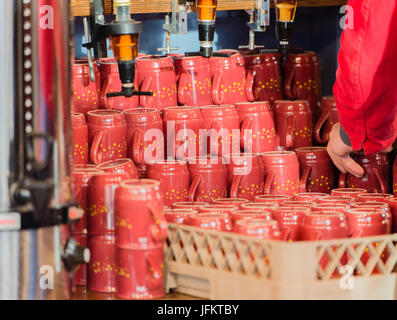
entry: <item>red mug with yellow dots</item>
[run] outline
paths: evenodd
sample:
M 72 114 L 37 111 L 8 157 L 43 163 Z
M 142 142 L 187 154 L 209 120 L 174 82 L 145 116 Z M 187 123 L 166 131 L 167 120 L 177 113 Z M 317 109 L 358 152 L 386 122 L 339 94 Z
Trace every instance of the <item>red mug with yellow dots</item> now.
M 212 105 L 214 106 L 205 106 L 201 107 L 201 111 L 204 123 L 204 129 L 207 129 L 209 140 L 208 153 L 214 156 L 222 157 L 232 153 L 236 153 L 240 152 L 241 139 L 240 124 L 239 116 L 234 105 L 224 105 L 218 106 Z
M 276 53 L 264 53 L 262 54 L 248 54 L 244 56 L 245 65 L 248 73 L 253 80 L 253 94 L 255 101 L 268 101 L 271 103 L 276 100 L 283 100 L 283 84 L 279 59 Z
M 167 157 L 172 159 L 185 160 L 190 157 L 205 155 L 205 144 L 202 143 L 200 137 L 200 131 L 203 127 L 203 118 L 199 108 L 197 107 L 168 107 L 163 110 L 163 121 L 166 143 L 166 149 Z
M 198 211 L 193 210 L 189 209 L 166 209 L 164 212 L 165 217 L 168 223 L 183 224 L 187 224 L 188 220 L 189 220 L 190 216 L 198 214 Z
M 72 130 L 73 144 L 73 165 L 83 165 L 88 164 L 89 160 L 88 133 L 88 129 L 84 114 L 80 113 L 75 113 L 71 115 Z
M 116 252 L 117 254 L 116 291 L 116 296 L 122 299 L 141 300 L 159 299 L 165 296 L 164 281 L 164 251 L 162 243 L 143 247 L 133 247 L 117 246 Z
M 300 189 L 299 168 L 299 163 L 295 153 L 291 151 L 274 151 L 272 152 L 266 152 L 262 154 L 262 158 L 265 172 L 265 181 L 264 194 L 283 195 L 293 196 L 297 193 L 307 191 L 304 189 Z
M 116 290 L 115 286 L 116 266 L 116 244 L 114 235 L 97 235 L 97 236 L 88 236 L 88 247 L 90 250 L 91 257 L 88 265 L 87 284 L 87 289 L 94 292 L 107 293 L 114 293 Z
M 228 184 L 230 197 L 235 198 L 243 198 L 254 202 L 256 196 L 262 195 L 264 191 L 264 169 L 261 155 L 244 153 L 245 154 L 234 154 L 226 156 L 228 164 Z
M 234 211 L 231 215 L 233 226 L 236 226 L 237 221 L 246 220 L 255 220 L 259 219 L 266 220 L 272 220 L 272 212 L 270 211 L 266 211 L 258 209 L 257 210 L 253 209 L 241 209 L 243 210 L 238 210 Z
M 194 201 L 211 203 L 215 199 L 219 199 L 227 197 L 227 168 L 222 158 L 202 156 L 204 157 L 189 158 L 188 161 L 189 169 L 191 176 L 191 183 L 188 195 L 188 200 L 194 202 Z
M 226 232 L 227 231 L 232 231 L 233 230 L 231 219 L 228 214 L 214 213 L 198 213 L 200 214 L 190 216 L 188 221 L 188 225 L 200 228 L 205 229 L 220 231 Z
M 320 66 L 318 56 L 313 52 L 304 52 L 306 53 L 293 54 L 289 54 L 284 66 L 284 95 L 286 99 L 293 100 L 307 100 L 313 115 L 314 122 L 320 117 L 320 110 L 318 106 L 321 98 L 321 81 Z
M 71 108 L 72 112 L 79 113 L 86 115 L 88 111 L 94 110 L 99 108 L 99 104 L 98 102 L 101 89 L 101 79 L 99 70 L 98 65 L 94 62 L 95 82 L 92 82 L 90 78 L 90 74 L 88 62 L 87 60 L 79 60 L 73 63 L 71 68 L 72 76 L 72 84 L 73 94 L 71 100 Z
M 174 59 L 176 71 L 178 87 L 178 101 L 180 105 L 193 106 L 212 105 L 212 85 L 210 64 L 208 60 L 200 56 L 194 57 L 175 56 Z
M 136 80 L 139 86 L 140 91 L 147 92 L 152 92 L 154 96 L 140 96 L 140 105 L 144 108 L 154 108 L 161 111 L 165 108 L 177 105 L 178 101 L 175 68 L 174 63 L 172 58 L 168 56 L 152 55 L 136 58 Z
M 339 123 L 338 111 L 336 105 L 335 99 L 331 96 L 326 96 L 328 97 L 323 97 L 321 103 L 320 107 L 322 112 L 320 117 L 317 122 L 314 131 L 314 136 L 316 141 L 321 144 L 326 144 L 329 140 L 329 135 L 334 124 Z
M 364 193 L 357 196 L 357 201 L 362 202 L 367 202 L 369 203 L 374 202 L 378 202 L 389 203 L 390 200 L 394 197 L 392 194 L 380 193 Z
M 125 110 L 139 107 L 139 96 L 128 97 L 116 97 L 108 98 L 107 94 L 111 93 L 120 92 L 122 88 L 122 85 L 119 74 L 119 70 L 117 60 L 112 58 L 99 59 L 100 73 L 101 71 L 102 88 L 100 96 L 100 107 L 107 109 Z M 136 91 L 138 86 L 135 86 Z
M 163 160 L 155 161 L 150 164 L 147 175 L 149 179 L 160 181 L 160 187 L 162 192 L 164 196 L 164 205 L 169 206 L 176 202 L 183 202 L 187 201 L 188 197 L 188 192 L 190 184 L 190 174 L 188 169 L 187 162 L 183 161 Z
M 273 218 L 279 223 L 280 229 L 286 241 L 299 241 L 299 231 L 300 225 L 305 215 L 311 212 L 310 208 L 304 207 L 280 207 L 273 211 Z
M 358 178 L 350 174 L 346 174 L 340 173 L 339 180 L 339 188 L 360 188 L 365 189 L 369 192 L 378 193 L 389 193 L 390 175 L 390 163 L 387 154 L 381 153 L 366 155 L 362 152 L 358 152 L 353 154 L 352 153 L 352 158 L 363 168 L 365 173 L 362 178 Z
M 167 238 L 168 226 L 164 216 L 163 207 L 163 197 L 160 188 L 160 182 L 153 180 L 144 179 L 140 180 L 127 180 L 122 182 L 120 186 L 116 191 L 115 198 L 116 229 L 117 245 L 124 246 L 148 245 L 154 243 L 161 243 Z
M 128 177 L 128 175 L 108 172 L 104 172 L 93 176 L 90 182 L 88 190 L 88 201 L 89 205 L 88 214 L 88 231 L 89 235 L 96 235 L 115 234 L 115 202 L 114 198 L 116 189 L 120 186 L 120 183 Z
M 274 101 L 274 112 L 277 136 L 280 146 L 285 149 L 290 150 L 303 147 L 312 146 L 312 114 L 307 101 L 279 101 Z
M 245 235 L 255 237 L 261 239 L 280 240 L 282 236 L 281 233 L 280 228 L 277 221 L 273 220 L 257 219 L 251 220 L 241 220 L 236 222 L 235 228 L 234 232 Z
M 147 171 L 149 162 L 153 160 L 159 160 L 164 159 L 164 145 L 163 121 L 159 111 L 155 109 L 149 109 L 142 108 L 138 109 L 132 109 L 124 111 L 127 124 L 127 135 L 128 155 L 136 164 L 139 172 L 144 172 L 145 176 Z
M 245 67 L 243 58 L 239 52 L 235 50 L 220 50 L 219 53 L 228 53 L 232 54 L 230 58 L 224 57 L 217 57 L 215 56 L 210 58 L 212 78 L 212 97 L 213 103 L 217 105 L 228 104 L 233 104 L 241 102 L 254 101 L 254 98 L 252 90 L 253 74 L 249 72 L 247 80 Z
M 88 126 L 90 149 L 90 162 L 97 165 L 110 160 L 125 158 L 127 157 L 127 144 L 126 139 L 127 127 L 125 117 L 121 111 L 113 110 L 97 110 L 88 112 Z
M 89 210 L 88 195 L 89 185 L 91 180 L 95 175 L 102 174 L 103 171 L 93 168 L 81 168 L 73 171 L 72 176 L 71 182 L 71 186 L 74 198 L 78 205 L 80 209 L 84 210 L 84 215 L 82 219 L 72 224 L 72 234 L 87 234 L 87 225 Z
M 138 179 L 138 172 L 136 167 L 134 163 L 131 159 L 119 159 L 115 160 L 112 160 L 104 163 L 96 167 L 98 168 L 98 169 L 108 173 L 113 173 L 118 174 L 125 175 L 127 179 Z
M 84 288 L 87 284 L 87 277 L 88 265 L 86 264 L 80 264 L 77 268 L 75 272 L 73 277 L 73 281 L 74 285 L 79 286 L 84 286 Z M 87 248 L 88 246 L 88 238 L 87 234 L 82 234 L 78 235 L 73 235 L 76 241 L 77 245 Z
M 301 187 L 302 189 L 306 188 L 307 192 L 324 193 L 329 194 L 335 185 L 335 178 L 331 160 L 325 147 L 303 147 L 295 150 L 300 164 L 301 176 Z
M 274 151 L 276 147 L 276 136 L 274 119 L 269 102 L 263 101 L 264 102 L 242 103 L 237 103 L 236 106 L 240 121 L 241 137 L 241 147 L 245 152 L 260 153 L 268 151 Z

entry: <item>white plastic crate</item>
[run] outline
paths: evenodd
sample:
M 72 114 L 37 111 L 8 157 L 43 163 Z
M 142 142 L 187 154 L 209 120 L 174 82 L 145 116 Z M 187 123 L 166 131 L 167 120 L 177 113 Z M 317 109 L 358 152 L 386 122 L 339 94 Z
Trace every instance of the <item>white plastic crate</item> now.
M 211 231 L 189 226 L 170 224 L 166 250 L 167 290 L 173 289 L 180 293 L 208 299 L 242 300 L 249 299 L 397 299 L 397 234 L 362 238 L 309 242 L 287 242 L 267 240 L 261 240 L 232 233 Z M 340 260 L 342 256 L 347 257 L 348 272 L 342 275 L 338 272 L 341 265 Z M 364 252 L 370 257 L 365 266 L 360 260 Z M 329 256 L 326 264 L 320 265 L 320 259 L 325 255 Z M 372 272 L 377 268 L 377 273 Z

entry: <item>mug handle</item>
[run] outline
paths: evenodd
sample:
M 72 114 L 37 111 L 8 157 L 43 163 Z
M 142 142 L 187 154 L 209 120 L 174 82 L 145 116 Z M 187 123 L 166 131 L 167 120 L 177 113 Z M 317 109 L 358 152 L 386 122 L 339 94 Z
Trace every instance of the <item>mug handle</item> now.
M 130 158 L 134 161 L 136 165 L 142 165 L 143 163 L 143 156 L 141 150 L 141 145 L 143 142 L 143 134 L 142 129 L 138 128 L 134 130 L 132 137 L 132 146 L 131 150 L 132 154 L 130 154 Z
M 310 237 L 310 241 L 318 241 L 322 239 L 322 235 L 321 232 L 317 231 L 315 231 L 311 233 Z
M 167 239 L 168 233 L 168 224 L 164 216 L 163 211 L 159 206 L 157 206 L 150 204 L 149 203 L 148 208 L 152 216 L 155 223 L 155 224 L 151 226 L 151 234 L 154 240 L 159 241 L 163 241 Z
M 286 229 L 282 231 L 281 234 L 281 239 L 279 240 L 284 241 L 289 241 L 291 236 L 291 231 L 290 229 Z
M 152 83 L 152 77 L 150 76 L 146 76 L 143 80 L 142 82 L 140 91 L 144 92 L 148 92 Z M 152 108 L 152 98 L 154 97 L 144 96 L 140 96 L 140 101 L 142 109 L 143 108 Z M 148 99 L 149 98 L 151 99 Z
M 255 101 L 256 98 L 255 98 L 253 90 L 254 81 L 256 74 L 256 72 L 251 69 L 249 69 L 247 75 L 246 94 L 248 101 L 251 102 Z
M 215 122 L 211 124 L 210 144 L 210 154 L 214 155 L 218 154 L 218 156 L 220 156 L 218 153 L 219 149 L 218 138 L 219 131 L 221 130 L 221 125 L 219 122 Z
M 201 177 L 199 176 L 195 176 L 192 181 L 191 185 L 189 189 L 188 196 L 188 201 L 193 202 L 195 201 L 195 195 L 198 188 L 201 182 Z
M 265 182 L 264 191 L 264 195 L 268 195 L 271 194 L 271 189 L 273 181 L 275 176 L 275 172 L 273 171 L 269 171 L 266 178 Z
M 114 109 L 114 106 L 112 100 L 107 98 L 107 94 L 109 93 L 110 80 L 108 79 L 106 79 L 103 85 L 103 88 L 100 94 L 100 100 L 103 107 L 110 110 Z
M 187 86 L 187 81 L 189 77 L 188 73 L 184 72 L 182 72 L 179 78 L 178 85 L 178 100 L 180 105 L 186 105 L 188 100 L 188 93 L 185 89 L 186 84 Z
M 322 113 L 315 127 L 314 131 L 314 135 L 317 142 L 321 144 L 325 144 L 329 139 L 329 133 L 324 133 L 323 137 L 321 137 L 321 132 L 322 128 L 326 122 L 329 118 L 331 114 L 330 110 Z
M 100 130 L 95 133 L 92 144 L 91 143 L 90 156 L 90 160 L 93 164 L 98 165 L 102 163 L 103 155 L 101 150 L 100 149 L 100 144 L 105 134 L 106 133 L 102 130 Z
M 231 198 L 237 198 L 238 188 L 241 182 L 242 178 L 242 176 L 240 175 L 234 175 L 233 178 L 231 186 L 230 197 Z
M 300 192 L 307 192 L 307 184 L 310 173 L 312 169 L 310 166 L 305 166 L 303 170 L 302 177 L 301 176 Z
M 382 193 L 387 194 L 388 192 L 387 188 L 388 190 L 387 184 L 384 178 L 379 169 L 380 168 L 373 168 L 373 170 L 378 181 L 381 189 Z
M 338 186 L 338 188 L 346 188 L 346 181 L 347 175 L 341 172 L 340 171 Z
M 223 94 L 220 90 L 220 87 L 223 76 L 223 73 L 220 71 L 215 71 L 213 78 L 212 92 L 212 96 L 214 104 L 219 105 L 223 104 L 224 98 Z
M 88 66 L 84 66 L 83 69 L 82 78 L 81 82 L 82 80 L 82 86 L 84 87 L 88 87 L 90 85 L 91 81 L 89 73 L 89 68 Z
M 292 84 L 295 74 L 295 70 L 296 69 L 292 68 L 287 76 L 286 75 L 284 86 L 284 93 L 287 99 L 292 100 L 296 100 L 297 97 L 296 96 L 293 92 Z
M 151 274 L 147 275 L 146 282 L 149 289 L 153 290 L 161 286 L 163 282 L 163 273 L 161 269 L 161 266 L 150 251 L 146 255 L 146 259 L 150 269 Z
M 240 141 L 241 149 L 244 150 L 245 148 L 245 143 L 244 136 L 245 130 L 252 129 L 252 121 L 250 117 L 247 117 L 243 119 L 241 127 L 241 134 L 240 132 L 241 138 L 240 136 L 241 143 Z
M 287 129 L 285 141 L 286 143 L 286 148 L 288 148 L 290 149 L 294 147 L 295 141 L 294 133 L 295 129 L 296 122 L 295 121 L 295 116 L 293 115 L 288 115 L 287 118 L 286 123 L 287 121 Z

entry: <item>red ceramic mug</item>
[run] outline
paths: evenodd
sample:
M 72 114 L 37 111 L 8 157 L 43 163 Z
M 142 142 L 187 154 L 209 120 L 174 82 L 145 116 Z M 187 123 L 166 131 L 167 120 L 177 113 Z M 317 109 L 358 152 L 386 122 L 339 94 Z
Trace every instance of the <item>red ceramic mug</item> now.
M 215 204 L 211 204 L 213 205 L 209 205 L 201 207 L 198 209 L 199 213 L 204 213 L 223 214 L 227 214 L 230 216 L 231 216 L 233 212 L 238 210 L 239 209 L 237 206 L 224 204 L 219 205 Z
M 254 101 L 253 91 L 252 93 L 253 74 L 249 73 L 247 77 L 243 58 L 239 52 L 235 50 L 220 50 L 219 53 L 231 53 L 231 58 L 223 57 L 217 57 L 215 56 L 210 58 L 212 77 L 212 99 L 214 104 L 218 105 L 229 104 L 233 104 L 241 102 Z
M 392 220 L 392 231 L 393 233 L 397 233 L 397 198 L 393 198 L 389 200 L 390 210 L 391 208 Z
M 233 225 L 234 227 L 238 221 L 245 220 L 259 220 L 257 219 L 266 220 L 272 220 L 272 213 L 271 211 L 253 210 L 244 209 L 242 210 L 237 210 L 233 212 L 231 216 Z
M 102 88 L 100 96 L 100 107 L 106 109 L 114 109 L 123 111 L 126 110 L 139 107 L 139 96 L 128 97 L 116 97 L 108 98 L 107 94 L 111 93 L 120 92 L 122 88 L 122 84 L 120 79 L 118 63 L 116 59 L 110 58 L 99 59 L 99 64 L 101 75 L 102 84 Z M 139 90 L 135 84 L 135 91 Z
M 79 113 L 86 115 L 88 111 L 94 110 L 99 108 L 99 104 L 98 102 L 101 89 L 101 81 L 98 66 L 95 62 L 94 64 L 95 82 L 92 82 L 90 78 L 90 74 L 88 62 L 87 60 L 79 60 L 74 63 L 71 68 L 72 78 L 72 84 L 73 94 L 71 98 L 71 108 L 72 112 Z
M 263 195 L 255 197 L 255 202 L 258 203 L 269 203 L 280 204 L 287 201 L 292 200 L 291 196 L 283 195 Z
M 241 135 L 241 147 L 244 152 L 260 153 L 268 151 L 274 151 L 276 147 L 276 138 L 275 125 L 273 115 L 270 110 L 270 103 L 263 101 L 265 102 L 242 103 L 235 104 L 239 115 Z
M 338 123 L 339 121 L 338 113 L 335 100 L 333 96 L 326 96 L 328 97 L 323 97 L 320 105 L 321 113 L 320 117 L 317 122 L 314 131 L 314 136 L 316 141 L 320 144 L 326 144 L 329 140 L 329 135 L 334 124 Z
M 118 159 L 116 160 L 111 160 L 107 162 L 105 162 L 97 166 L 97 169 L 101 170 L 107 173 L 112 173 L 124 175 L 126 179 L 138 179 L 138 171 L 134 163 L 131 159 Z
M 96 110 L 88 112 L 88 125 L 90 148 L 90 162 L 98 165 L 104 162 L 111 160 L 125 158 L 127 157 L 127 146 L 126 137 L 127 127 L 124 115 L 121 111 L 111 110 Z
M 223 161 L 223 159 L 214 157 L 197 157 L 188 159 L 190 175 L 191 173 L 191 183 L 188 195 L 188 199 L 193 202 L 193 201 L 206 202 L 210 203 L 215 199 L 225 198 L 227 195 L 227 168 Z
M 176 71 L 178 87 L 178 101 L 180 105 L 191 106 L 195 106 L 212 105 L 212 89 L 211 70 L 209 61 L 201 56 L 195 57 L 176 56 L 173 60 L 174 60 Z
M 120 246 L 127 246 L 146 245 L 163 242 L 167 238 L 168 228 L 164 215 L 163 208 L 163 197 L 160 190 L 160 182 L 153 180 L 127 180 L 122 182 L 116 191 L 115 198 L 116 230 L 117 244 Z
M 325 193 L 329 195 L 335 184 L 335 178 L 331 160 L 327 152 L 326 148 L 320 147 L 303 147 L 295 150 L 300 164 L 301 176 L 301 188 L 314 193 Z
M 202 143 L 200 135 L 200 129 L 203 129 L 203 120 L 201 112 L 198 107 L 170 107 L 163 110 L 163 119 L 166 144 L 166 148 L 167 158 L 170 159 L 186 160 L 188 158 L 202 155 L 206 155 L 205 149 L 205 144 Z
M 72 177 L 71 185 L 74 198 L 77 203 L 79 208 L 83 210 L 84 214 L 83 218 L 76 222 L 72 224 L 72 234 L 76 235 L 79 234 L 87 234 L 87 225 L 89 210 L 88 194 L 89 186 L 91 180 L 95 175 L 102 174 L 103 171 L 92 168 L 81 168 L 73 172 Z
M 144 108 L 154 108 L 160 111 L 167 107 L 175 106 L 178 102 L 177 97 L 177 90 L 175 68 L 172 58 L 168 56 L 152 55 L 136 58 L 136 80 L 140 90 L 144 92 L 152 92 L 154 96 L 140 96 L 140 105 Z
M 310 208 L 304 207 L 280 207 L 273 211 L 273 217 L 279 224 L 280 230 L 283 235 L 284 240 L 289 241 L 299 241 L 299 231 L 300 225 L 303 219 L 303 217 L 311 212 Z
M 279 207 L 306 207 L 311 209 L 317 206 L 317 204 L 316 202 L 304 201 L 287 201 L 282 203 L 281 204 L 280 202 Z
M 351 208 L 370 208 L 375 209 L 382 210 L 390 215 L 391 218 L 391 211 L 390 206 L 389 204 L 391 200 L 386 203 L 387 202 L 355 202 L 350 204 Z
M 276 129 L 278 139 L 280 147 L 288 150 L 292 150 L 298 148 L 307 147 L 312 145 L 312 114 L 308 102 L 303 100 L 291 101 L 283 101 L 279 100 L 274 102 L 274 110 Z
M 233 229 L 232 225 L 231 220 L 228 214 L 220 214 L 202 213 L 198 213 L 200 214 L 190 216 L 188 221 L 188 225 L 196 227 L 203 229 L 206 229 L 227 232 L 225 231 L 230 231 Z
M 232 205 L 241 208 L 241 205 L 248 203 L 249 203 L 249 200 L 241 198 L 225 198 L 221 199 L 214 199 L 213 202 L 214 204 L 225 205 Z
M 348 197 L 354 198 L 356 200 L 359 194 L 367 193 L 367 191 L 366 189 L 354 188 L 336 188 L 338 189 L 333 189 L 331 192 L 331 196 Z
M 303 189 L 300 189 L 299 182 L 299 164 L 295 153 L 288 151 L 277 151 L 273 152 L 266 152 L 262 154 L 265 171 L 265 185 L 264 192 L 265 194 L 294 196 L 297 193 L 307 191 Z
M 253 94 L 255 101 L 268 101 L 271 103 L 277 100 L 283 100 L 283 83 L 279 59 L 276 53 L 269 53 L 257 54 L 252 54 L 244 55 L 244 60 L 249 79 L 253 78 Z
M 318 212 L 327 214 L 338 213 L 345 213 L 346 211 L 347 210 L 351 208 L 352 207 L 348 204 L 343 204 L 325 203 L 319 203 L 321 204 L 317 204 L 311 208 L 313 212 Z
M 266 212 L 268 211 L 273 212 L 278 206 L 278 204 L 276 203 L 262 203 L 258 202 L 260 203 L 251 203 L 243 204 L 241 207 L 242 210 L 253 210 L 257 211 L 257 210 Z
M 87 289 L 94 292 L 107 293 L 114 293 L 116 290 L 115 286 L 116 268 L 116 252 L 115 235 L 99 235 L 97 236 L 88 236 L 88 248 L 90 249 L 91 257 L 88 267 Z
M 393 192 L 394 196 L 397 196 L 397 160 L 395 160 L 393 166 Z
M 261 155 L 244 153 L 241 154 L 233 154 L 225 157 L 229 163 L 228 166 L 228 184 L 231 198 L 243 198 L 254 202 L 256 196 L 264 194 L 264 169 Z
M 357 196 L 357 200 L 360 202 L 382 202 L 389 203 L 389 202 L 393 197 L 393 195 L 384 193 L 365 193 Z
M 200 207 L 206 206 L 209 204 L 206 202 L 193 202 L 185 201 L 187 202 L 183 202 L 173 203 L 172 206 L 173 209 L 186 209 L 191 210 L 198 211 Z
M 240 151 L 241 140 L 240 123 L 239 116 L 234 105 L 225 105 L 217 106 L 213 105 L 200 107 L 203 119 L 203 129 L 207 129 L 209 140 L 208 153 L 214 156 L 219 156 L 221 157 L 233 153 L 239 153 Z
M 241 220 L 236 222 L 234 233 L 235 232 L 243 235 L 255 237 L 261 239 L 280 240 L 282 236 L 279 226 L 277 221 L 273 220 L 256 219 L 252 220 Z
M 149 179 L 156 180 L 160 182 L 160 187 L 164 196 L 164 205 L 170 206 L 176 202 L 184 202 L 188 200 L 188 193 L 190 185 L 190 174 L 188 169 L 187 162 L 183 161 L 164 160 L 162 161 L 156 161 L 151 163 L 149 167 L 147 175 Z
M 189 220 L 190 216 L 198 214 L 198 211 L 193 210 L 189 209 L 168 209 L 163 212 L 168 223 L 181 224 L 187 224 L 188 220 Z
M 165 296 L 164 283 L 164 251 L 162 243 L 154 246 L 129 248 L 127 247 L 117 246 L 116 252 L 117 256 L 116 292 L 117 297 L 124 299 L 135 300 L 159 299 Z
M 346 197 L 330 196 L 326 196 L 318 199 L 318 203 L 326 203 L 341 204 L 345 204 L 349 205 L 355 201 L 355 199 L 354 198 Z
M 89 160 L 88 129 L 84 114 L 80 113 L 75 113 L 71 115 L 72 133 L 72 141 L 73 165 L 84 165 L 88 164 Z
M 165 153 L 165 145 L 163 125 L 163 121 L 159 111 L 155 109 L 149 109 L 142 108 L 138 109 L 132 109 L 124 111 L 127 124 L 127 136 L 126 136 L 128 147 L 128 156 L 134 161 L 137 166 L 139 171 L 147 172 L 147 167 L 150 161 L 164 159 Z
M 305 192 L 303 193 L 299 193 L 294 196 L 294 200 L 297 201 L 313 202 L 317 203 L 321 198 L 328 196 L 328 195 L 324 193 L 309 192 Z
M 312 241 L 344 238 L 348 238 L 348 226 L 346 218 L 343 214 L 338 213 L 330 214 L 318 214 L 313 212 L 304 216 L 302 221 L 300 230 L 301 240 L 308 240 Z
M 84 286 L 84 288 L 87 284 L 87 277 L 88 265 L 86 264 L 80 264 L 77 268 L 74 274 L 73 283 L 77 286 Z M 88 236 L 85 234 L 81 234 L 79 235 L 73 235 L 76 241 L 77 245 L 88 248 Z
M 319 60 L 315 52 L 304 52 L 306 53 L 293 54 L 289 54 L 284 66 L 284 94 L 286 99 L 295 100 L 308 100 L 313 116 L 314 121 L 317 121 L 320 111 L 318 105 L 321 98 L 321 80 Z
M 88 201 L 89 205 L 88 216 L 88 233 L 93 236 L 96 235 L 115 234 L 115 193 L 121 182 L 129 177 L 128 175 L 108 172 L 104 172 L 93 176 L 90 182 L 88 190 Z
M 381 193 L 389 193 L 390 175 L 390 164 L 387 155 L 382 153 L 367 155 L 361 152 L 352 154 L 353 159 L 361 166 L 363 167 L 365 173 L 362 178 L 358 178 L 350 174 L 345 174 L 341 173 L 339 179 L 339 188 L 360 188 L 368 190 L 368 192 Z

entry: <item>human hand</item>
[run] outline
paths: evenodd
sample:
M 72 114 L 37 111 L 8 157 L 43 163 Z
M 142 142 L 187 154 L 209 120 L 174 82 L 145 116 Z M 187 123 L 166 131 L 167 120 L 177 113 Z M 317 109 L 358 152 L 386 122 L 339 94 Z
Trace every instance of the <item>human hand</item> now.
M 340 133 L 340 129 L 341 127 L 339 123 L 336 123 L 333 127 L 330 133 L 330 139 L 327 148 L 328 153 L 336 167 L 344 174 L 349 173 L 357 177 L 357 178 L 361 178 L 364 174 L 364 169 L 356 162 L 351 158 L 350 154 L 354 151 L 353 148 L 345 144 L 341 138 Z

